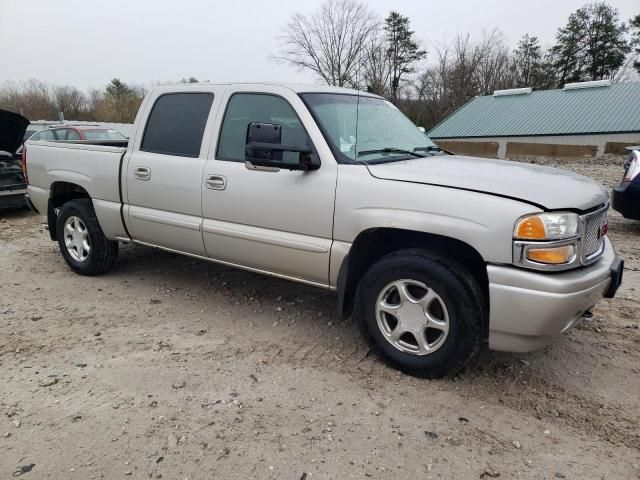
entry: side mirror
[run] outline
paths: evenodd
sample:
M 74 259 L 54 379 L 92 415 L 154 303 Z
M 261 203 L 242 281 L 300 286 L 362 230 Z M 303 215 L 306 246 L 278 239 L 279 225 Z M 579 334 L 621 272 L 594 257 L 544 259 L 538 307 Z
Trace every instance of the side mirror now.
M 293 170 L 301 170 L 305 171 L 318 169 L 321 166 L 319 160 L 311 147 L 307 145 L 298 146 L 294 145 L 286 145 L 281 143 L 282 128 L 279 124 L 274 124 L 254 122 L 248 125 L 247 130 L 245 149 L 245 161 L 252 167 L 262 167 Z M 298 163 L 288 163 L 283 160 L 283 152 L 295 152 L 299 153 Z

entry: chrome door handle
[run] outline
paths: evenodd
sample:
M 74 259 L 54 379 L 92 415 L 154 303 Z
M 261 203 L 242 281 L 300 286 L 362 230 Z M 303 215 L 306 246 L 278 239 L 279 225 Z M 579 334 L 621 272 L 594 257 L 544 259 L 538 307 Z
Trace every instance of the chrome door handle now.
M 210 189 L 217 190 L 225 190 L 227 182 L 226 177 L 219 175 L 207 175 L 206 180 L 206 187 Z
M 136 167 L 134 173 L 134 175 L 136 179 L 145 181 L 149 180 L 151 175 L 151 171 L 150 168 L 146 167 Z

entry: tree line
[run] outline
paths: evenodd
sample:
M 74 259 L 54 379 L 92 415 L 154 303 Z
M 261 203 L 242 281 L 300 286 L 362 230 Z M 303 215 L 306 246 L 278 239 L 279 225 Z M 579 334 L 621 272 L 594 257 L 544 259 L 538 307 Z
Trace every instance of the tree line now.
M 58 120 L 61 112 L 65 120 L 70 120 L 111 122 L 120 123 L 133 123 L 140 105 L 148 89 L 141 85 L 126 83 L 115 77 L 103 89 L 91 89 L 86 93 L 73 86 L 50 85 L 39 80 L 33 79 L 23 82 L 8 82 L 0 86 L 0 108 L 19 113 L 32 121 L 37 120 Z M 198 79 L 194 77 L 180 79 L 180 83 L 197 83 Z
M 560 88 L 566 83 L 605 79 L 625 82 L 640 73 L 640 14 L 628 23 L 621 21 L 618 10 L 603 2 L 589 3 L 570 15 L 565 25 L 558 28 L 554 44 L 546 49 L 535 35 L 525 32 L 514 51 L 509 48 L 503 35 L 498 29 L 486 33 L 479 39 L 472 39 L 469 34 L 457 33 L 454 38 L 428 52 L 412 30 L 409 18 L 394 10 L 382 21 L 362 3 L 355 0 L 328 0 L 311 14 L 294 14 L 284 27 L 278 60 L 313 72 L 326 84 L 364 89 L 387 98 L 396 104 L 418 124 L 430 127 L 477 95 L 491 94 L 495 90 L 526 87 L 537 89 Z
M 65 119 L 125 123 L 131 123 L 134 119 L 141 102 L 146 92 L 145 88 L 139 85 L 128 84 L 114 77 L 103 89 L 91 89 L 86 93 L 73 86 L 51 86 L 41 81 L 33 79 L 23 82 L 10 82 L 3 85 L 0 89 L 0 108 L 17 112 L 31 120 L 58 120 L 61 111 Z

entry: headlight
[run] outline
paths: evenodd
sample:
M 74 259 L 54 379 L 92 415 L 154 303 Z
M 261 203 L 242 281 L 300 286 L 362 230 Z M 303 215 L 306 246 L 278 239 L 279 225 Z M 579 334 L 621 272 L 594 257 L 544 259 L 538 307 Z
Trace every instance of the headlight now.
M 569 212 L 553 212 L 530 215 L 519 219 L 515 226 L 514 233 L 514 239 L 519 240 L 542 240 L 546 241 L 561 240 L 572 238 L 578 236 L 579 215 Z

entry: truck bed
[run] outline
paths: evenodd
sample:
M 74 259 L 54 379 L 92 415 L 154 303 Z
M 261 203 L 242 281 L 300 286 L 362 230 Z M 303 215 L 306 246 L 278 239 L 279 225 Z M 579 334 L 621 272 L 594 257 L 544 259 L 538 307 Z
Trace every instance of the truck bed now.
M 120 171 L 122 158 L 126 150 L 125 146 L 102 145 L 95 142 L 61 142 L 27 141 L 26 146 L 27 169 L 29 180 L 29 194 L 43 215 L 47 212 L 42 210 L 42 205 L 47 205 L 50 198 L 55 196 L 57 190 L 70 183 L 80 186 L 90 197 L 101 225 L 109 237 L 127 237 L 122 221 L 121 208 L 122 202 L 120 184 Z

